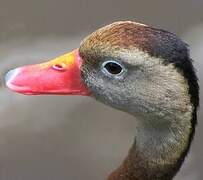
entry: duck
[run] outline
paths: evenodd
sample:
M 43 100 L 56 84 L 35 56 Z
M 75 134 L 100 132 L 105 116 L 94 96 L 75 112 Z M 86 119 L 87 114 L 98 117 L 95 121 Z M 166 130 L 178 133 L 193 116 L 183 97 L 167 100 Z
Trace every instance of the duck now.
M 190 148 L 194 135 L 197 122 L 197 112 L 199 104 L 199 89 L 198 80 L 189 51 L 189 46 L 173 33 L 143 24 L 131 21 L 118 21 L 100 28 L 92 33 L 83 40 L 78 49 L 47 62 L 33 65 L 28 65 L 11 70 L 6 74 L 5 79 L 6 86 L 13 91 L 27 95 L 40 95 L 44 94 L 67 95 L 79 95 L 92 97 L 98 101 L 114 108 L 125 112 L 135 117 L 136 124 L 135 137 L 127 156 L 118 168 L 113 171 L 107 178 L 109 180 L 172 180 L 180 169 Z

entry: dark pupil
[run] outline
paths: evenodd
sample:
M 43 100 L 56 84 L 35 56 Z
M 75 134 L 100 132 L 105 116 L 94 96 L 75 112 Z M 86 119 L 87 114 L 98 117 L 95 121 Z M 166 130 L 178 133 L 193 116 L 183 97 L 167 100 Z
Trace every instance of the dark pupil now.
M 122 71 L 122 67 L 119 65 L 115 63 L 111 62 L 108 63 L 104 66 L 107 70 L 109 73 L 114 74 L 118 74 Z

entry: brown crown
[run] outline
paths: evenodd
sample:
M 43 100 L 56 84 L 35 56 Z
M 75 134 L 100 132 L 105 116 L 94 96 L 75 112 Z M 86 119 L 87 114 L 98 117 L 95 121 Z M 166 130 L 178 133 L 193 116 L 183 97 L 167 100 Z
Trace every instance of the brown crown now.
M 120 22 L 116 22 L 99 29 L 90 35 L 82 42 L 79 50 L 82 56 L 84 56 L 90 53 L 98 53 L 112 51 L 112 47 L 113 48 L 118 50 L 123 48 L 126 49 L 131 49 L 136 48 L 147 53 L 152 56 L 160 57 L 168 59 L 175 58 L 180 55 L 187 55 L 187 48 L 186 44 L 181 41 L 177 36 L 172 33 L 159 29 L 151 27 L 141 24 L 129 21 L 122 21 Z

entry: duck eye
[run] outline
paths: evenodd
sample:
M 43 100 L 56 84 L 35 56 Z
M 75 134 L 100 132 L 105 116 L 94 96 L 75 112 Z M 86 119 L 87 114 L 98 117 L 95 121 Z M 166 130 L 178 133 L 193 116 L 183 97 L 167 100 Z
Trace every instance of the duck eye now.
M 111 75 L 118 75 L 122 74 L 123 70 L 123 69 L 122 65 L 115 61 L 107 61 L 102 64 L 103 68 L 103 70 L 107 73 Z

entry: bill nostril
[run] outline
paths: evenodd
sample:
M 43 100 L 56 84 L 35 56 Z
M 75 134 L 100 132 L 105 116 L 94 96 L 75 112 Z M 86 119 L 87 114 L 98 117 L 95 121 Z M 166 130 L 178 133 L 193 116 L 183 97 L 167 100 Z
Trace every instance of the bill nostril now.
M 65 64 L 56 64 L 52 66 L 53 69 L 59 71 L 64 71 L 65 69 Z

